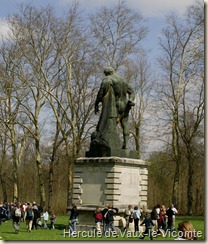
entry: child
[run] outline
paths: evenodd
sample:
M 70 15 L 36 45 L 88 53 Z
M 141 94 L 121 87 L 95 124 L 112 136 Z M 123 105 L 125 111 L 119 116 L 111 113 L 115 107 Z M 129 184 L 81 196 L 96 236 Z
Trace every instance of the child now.
M 95 219 L 96 226 L 96 230 L 99 232 L 101 232 L 101 224 L 103 217 L 103 216 L 99 208 L 96 208 L 94 215 Z
M 50 228 L 50 229 L 54 229 L 54 227 L 55 229 L 54 224 L 56 220 L 56 217 L 54 213 L 53 212 L 50 218 L 51 223 Z
M 141 227 L 144 223 L 145 225 L 145 232 L 143 233 L 143 237 L 140 238 L 143 239 L 145 238 L 145 235 L 148 235 L 149 236 L 151 240 L 153 240 L 152 231 L 152 226 L 154 226 L 154 224 L 151 219 L 150 216 L 149 212 L 148 214 L 147 212 L 145 218 L 143 221 L 140 225 Z
M 44 220 L 44 229 L 45 229 L 49 228 L 47 227 L 47 223 L 49 216 L 48 212 L 46 209 L 42 216 Z

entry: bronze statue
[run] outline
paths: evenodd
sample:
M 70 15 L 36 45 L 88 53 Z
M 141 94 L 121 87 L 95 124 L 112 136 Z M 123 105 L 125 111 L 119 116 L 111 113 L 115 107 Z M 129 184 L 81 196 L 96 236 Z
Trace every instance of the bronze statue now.
M 113 68 L 109 67 L 104 69 L 105 76 L 102 82 L 99 90 L 97 96 L 95 104 L 95 114 L 99 113 L 99 104 L 102 103 L 102 109 L 98 124 L 97 125 L 96 130 L 92 135 L 91 141 L 91 145 L 95 144 L 100 145 L 104 145 L 112 149 L 116 149 L 120 147 L 119 138 L 116 127 L 119 122 L 123 130 L 123 142 L 122 149 L 126 149 L 129 137 L 128 118 L 131 107 L 135 105 L 134 101 L 135 95 L 133 90 L 126 80 L 117 74 L 115 72 Z

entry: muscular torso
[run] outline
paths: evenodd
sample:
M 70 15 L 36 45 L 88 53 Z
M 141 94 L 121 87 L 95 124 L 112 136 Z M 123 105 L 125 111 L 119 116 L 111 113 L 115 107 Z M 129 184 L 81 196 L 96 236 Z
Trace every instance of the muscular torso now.
M 115 95 L 115 98 L 117 110 L 119 114 L 121 114 L 125 111 L 127 104 L 128 100 L 127 97 L 128 89 L 128 85 L 125 81 L 125 80 L 120 77 L 116 75 L 112 75 L 110 76 L 114 91 Z
M 97 101 L 99 101 L 101 102 L 103 98 L 107 93 L 109 89 L 109 87 L 110 85 L 113 89 L 115 96 L 116 105 L 117 111 L 120 116 L 119 117 L 125 112 L 130 95 L 131 97 L 132 95 L 134 100 L 134 93 L 133 91 L 125 80 L 121 77 L 116 74 L 114 74 L 105 77 L 102 82 L 101 87 L 98 93 Z

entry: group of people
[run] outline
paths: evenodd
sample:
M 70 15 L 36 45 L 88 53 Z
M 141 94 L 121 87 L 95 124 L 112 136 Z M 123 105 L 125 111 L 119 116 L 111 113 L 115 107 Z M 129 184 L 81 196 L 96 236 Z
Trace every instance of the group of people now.
M 100 226 L 102 221 L 103 225 L 103 233 L 105 237 L 110 231 L 112 233 L 114 237 L 117 237 L 118 235 L 116 231 L 116 229 L 114 223 L 114 215 L 118 213 L 118 208 L 115 208 L 111 205 L 107 205 L 103 208 L 102 212 L 98 207 L 95 211 L 94 215 L 96 225 L 96 229 L 97 231 L 101 231 L 101 230 Z
M 175 235 L 174 236 L 176 237 L 176 233 L 178 233 L 178 237 L 174 240 L 196 240 L 198 239 L 196 235 L 195 230 L 191 222 L 189 221 L 183 221 L 178 224 L 177 232 L 174 228 Z M 143 232 L 143 236 L 139 237 L 144 240 L 145 236 L 149 236 L 150 239 L 153 240 L 152 228 L 155 226 L 151 217 L 151 215 L 150 213 L 146 213 L 146 216 L 144 220 L 142 221 L 141 225 L 145 224 L 145 231 Z M 170 206 L 167 210 L 167 211 L 172 209 L 170 208 L 173 208 L 173 206 Z M 166 232 L 168 229 L 170 232 L 171 228 L 166 228 Z M 168 223 L 172 223 L 172 222 L 171 218 L 169 221 L 171 221 Z M 168 214 L 167 217 L 168 219 Z M 170 225 L 169 227 L 171 227 Z
M 178 212 L 179 211 L 175 208 L 174 204 L 170 204 L 170 205 L 167 209 L 164 204 L 160 205 L 161 204 L 157 204 L 153 209 L 151 213 L 151 218 L 154 224 L 154 229 L 158 231 L 159 233 L 162 229 L 162 231 L 170 230 L 171 231 L 175 230 L 175 221 L 176 215 Z
M 96 229 L 97 231 L 101 231 L 101 222 L 103 225 L 103 230 L 104 236 L 105 236 L 107 232 L 111 232 L 115 238 L 116 237 L 118 236 L 114 223 L 114 215 L 118 213 L 118 208 L 115 208 L 110 205 L 106 205 L 102 211 L 101 210 L 100 208 L 96 208 L 94 215 L 96 225 Z M 129 229 L 130 222 L 134 224 L 134 230 L 135 232 L 139 232 L 139 222 L 141 217 L 144 211 L 137 206 L 135 206 L 129 205 L 127 209 L 125 210 L 124 217 L 126 221 L 126 225 L 123 230 L 124 231 Z
M 174 205 L 175 204 L 170 204 L 167 210 L 164 204 L 161 204 L 163 205 L 157 204 L 152 210 L 151 212 L 143 212 L 142 214 L 146 217 L 140 219 L 141 221 L 140 226 L 145 225 L 145 230 L 140 237 L 142 239 L 146 238 L 144 237 L 148 235 L 150 239 L 153 240 L 153 236 L 152 233 L 153 229 L 157 234 L 163 234 L 167 231 L 173 232 L 174 231 L 180 234 L 175 240 L 196 240 L 197 238 L 195 235 L 195 231 L 190 221 L 183 221 L 178 224 L 178 228 L 175 227 L 175 223 L 176 215 L 178 211 Z M 133 205 L 129 205 L 127 209 L 125 211 L 125 217 L 127 225 L 126 228 L 130 227 L 129 226 L 129 223 L 134 222 L 134 228 L 135 232 L 138 231 L 138 223 L 139 223 L 141 214 L 142 210 L 139 210 L 137 206 L 136 205 L 133 209 L 132 206 Z
M 163 203 L 162 205 L 158 204 L 152 209 L 153 210 L 149 213 L 148 211 L 145 215 L 145 217 L 140 225 L 145 225 L 145 230 L 142 237 L 141 238 L 143 239 L 148 235 L 152 241 L 153 238 L 152 231 L 153 230 L 159 234 L 164 233 L 168 230 L 168 231 L 172 231 L 175 230 L 175 218 L 178 211 L 174 206 L 174 204 L 172 204 L 166 209 L 165 205 Z
M 124 217 L 126 220 L 126 225 L 125 229 L 129 229 L 129 226 L 133 221 L 134 225 L 134 230 L 135 232 L 139 231 L 139 221 L 141 217 L 142 213 L 142 210 L 137 206 L 128 205 L 128 207 L 126 210 L 125 208 Z
M 14 202 L 16 203 L 6 204 L 0 203 L 0 206 L 1 220 L 3 219 L 8 220 L 12 219 L 14 229 L 16 234 L 18 234 L 21 222 L 25 222 L 28 232 L 31 232 L 32 229 L 38 229 L 38 227 L 46 229 L 48 228 L 48 221 L 50 217 L 50 229 L 55 229 L 54 224 L 56 220 L 56 217 L 54 213 L 49 214 L 47 210 L 43 211 L 43 209 L 40 204 L 37 207 L 36 202 L 29 203 L 31 202 L 19 203 L 21 202 Z M 43 218 L 43 222 L 42 223 L 41 218 Z
M 152 210 L 151 212 L 145 212 L 137 206 L 130 205 L 125 209 L 124 216 L 126 220 L 126 226 L 124 227 L 124 231 L 130 229 L 130 223 L 133 223 L 134 229 L 135 232 L 139 232 L 139 226 L 145 225 L 145 230 L 139 238 L 144 239 L 147 235 L 152 241 L 153 237 L 152 232 L 153 230 L 159 234 L 163 233 L 167 231 L 176 231 L 175 225 L 175 221 L 176 215 L 178 211 L 172 203 L 167 209 L 163 203 L 161 206 L 158 203 Z M 56 220 L 56 217 L 54 213 L 49 214 L 47 210 L 43 211 L 42 207 L 36 205 L 36 202 L 31 203 L 29 202 L 22 204 L 20 202 L 12 203 L 9 205 L 4 204 L 0 202 L 0 208 L 1 218 L 3 215 L 4 218 L 13 220 L 13 226 L 16 234 L 19 232 L 20 224 L 21 222 L 25 222 L 29 233 L 33 229 L 37 229 L 38 227 L 42 227 L 41 216 L 43 219 L 44 223 L 43 225 L 46 230 L 48 227 L 48 221 L 50 218 L 50 229 L 55 229 L 54 224 Z M 115 208 L 111 205 L 107 205 L 101 210 L 100 208 L 96 208 L 93 216 L 95 220 L 96 227 L 96 231 L 102 232 L 101 225 L 103 225 L 103 235 L 106 236 L 107 232 L 113 233 L 114 238 L 118 236 L 114 223 L 114 216 L 119 212 L 118 208 Z M 180 232 L 180 236 L 175 240 L 182 240 L 186 239 L 190 240 L 197 239 L 194 235 L 194 229 L 192 225 L 189 221 L 183 221 L 178 224 L 177 232 Z M 67 212 L 70 211 L 69 222 L 68 226 L 72 237 L 76 232 L 76 226 L 78 219 L 79 212 L 77 208 L 76 204 L 72 204 L 71 208 L 67 209 Z
M 129 229 L 131 223 L 133 223 L 135 233 L 136 232 L 140 232 L 139 239 L 144 239 L 147 235 L 153 241 L 153 236 L 152 232 L 154 229 L 156 234 L 161 234 L 161 230 L 164 231 L 176 231 L 175 224 L 175 218 L 178 211 L 172 203 L 166 210 L 164 203 L 160 206 L 158 203 L 151 212 L 146 212 L 142 209 L 136 206 L 129 205 L 125 211 L 124 216 L 126 220 L 126 225 L 124 231 Z M 112 236 L 117 237 L 116 229 L 114 225 L 114 214 L 118 213 L 118 209 L 113 207 L 110 205 L 101 210 L 100 208 L 96 208 L 94 215 L 96 226 L 96 230 L 101 232 L 101 224 L 103 224 L 103 233 L 105 237 L 106 231 L 111 231 L 114 235 Z M 180 236 L 174 240 L 185 240 L 183 239 L 193 240 L 198 239 L 194 235 L 194 229 L 192 224 L 188 221 L 183 221 L 178 224 L 177 232 L 180 232 Z M 139 227 L 144 225 L 146 229 L 142 232 L 139 231 Z
M 103 231 L 104 235 L 109 231 L 111 231 L 112 232 L 114 236 L 118 236 L 114 224 L 114 215 L 119 212 L 117 208 L 114 208 L 110 205 L 106 205 L 102 210 L 102 212 L 100 208 L 96 208 L 94 213 L 92 217 L 94 217 L 96 226 L 96 231 L 101 232 L 101 223 L 103 226 Z M 67 208 L 66 210 L 67 214 L 70 211 L 68 228 L 70 232 L 70 236 L 72 236 L 76 235 L 76 224 L 77 226 L 79 212 L 77 208 L 76 204 L 73 203 L 71 208 Z
M 94 213 L 92 217 L 94 217 L 96 226 L 96 231 L 101 232 L 101 224 L 103 224 L 103 231 L 104 235 L 109 231 L 111 231 L 112 232 L 114 236 L 118 236 L 114 225 L 114 215 L 119 212 L 117 208 L 114 208 L 110 205 L 106 205 L 102 210 L 102 212 L 100 208 L 96 208 Z M 77 208 L 76 204 L 73 203 L 71 208 L 67 208 L 66 211 L 69 212 L 70 212 L 69 218 L 69 222 L 68 227 L 70 232 L 70 236 L 72 236 L 76 235 L 76 224 L 77 226 L 79 212 Z
M 129 229 L 131 223 L 133 223 L 134 229 L 135 232 L 139 232 L 139 226 L 145 225 L 145 230 L 142 237 L 143 239 L 147 233 L 150 233 L 150 239 L 153 238 L 150 231 L 151 229 L 157 230 L 159 234 L 161 230 L 166 230 L 167 229 L 173 230 L 175 227 L 175 215 L 178 211 L 173 204 L 166 210 L 165 206 L 157 204 L 153 209 L 151 213 L 146 213 L 141 209 L 137 206 L 129 205 L 126 210 L 125 208 L 124 217 L 126 221 L 126 226 L 124 227 L 124 231 Z M 96 231 L 102 232 L 101 225 L 103 225 L 103 231 L 104 237 L 107 232 L 111 232 L 114 237 L 118 236 L 114 223 L 114 215 L 118 213 L 118 209 L 113 207 L 112 205 L 107 205 L 101 210 L 100 208 L 96 208 L 93 216 L 95 220 L 96 227 Z M 66 210 L 70 211 L 69 224 L 69 229 L 72 237 L 76 231 L 77 218 L 79 214 L 76 204 L 72 204 L 72 208 Z M 168 224 L 166 227 L 166 218 L 168 220 Z M 141 219 L 141 224 L 140 222 Z

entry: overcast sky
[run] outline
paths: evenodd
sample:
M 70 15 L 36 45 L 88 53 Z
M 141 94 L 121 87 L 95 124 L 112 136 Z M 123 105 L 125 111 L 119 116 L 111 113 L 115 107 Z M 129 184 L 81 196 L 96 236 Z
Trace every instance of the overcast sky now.
M 161 28 L 165 25 L 165 16 L 172 11 L 176 12 L 181 16 L 185 11 L 187 6 L 195 2 L 197 0 L 126 0 L 126 2 L 131 9 L 138 10 L 147 20 L 147 25 L 149 29 L 149 33 L 144 43 L 144 48 L 149 49 L 153 59 L 158 55 L 157 42 L 158 44 L 158 38 L 160 35 Z M 57 14 L 61 15 L 67 8 L 67 5 L 74 0 L 0 0 L 1 5 L 0 10 L 0 33 L 5 33 L 7 29 L 6 28 L 3 21 L 5 17 L 11 14 L 17 10 L 17 4 L 24 3 L 29 3 L 33 4 L 38 7 L 43 6 L 50 4 L 57 10 Z M 116 3 L 116 0 L 79 0 L 80 6 L 81 9 L 87 11 L 85 12 L 90 12 L 100 8 L 101 6 L 105 6 L 109 7 Z

